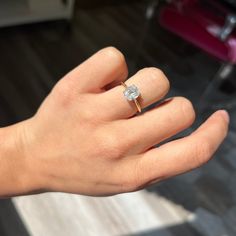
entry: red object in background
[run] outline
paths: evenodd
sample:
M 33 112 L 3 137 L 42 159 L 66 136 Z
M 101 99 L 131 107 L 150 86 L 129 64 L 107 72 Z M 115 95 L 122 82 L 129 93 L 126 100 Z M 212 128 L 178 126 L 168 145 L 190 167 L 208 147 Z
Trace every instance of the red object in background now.
M 231 14 L 230 9 L 225 6 L 219 2 L 212 0 L 205 1 L 197 0 L 174 0 L 173 2 L 166 5 L 161 9 L 160 18 L 159 20 L 161 25 L 162 26 L 172 32 L 205 51 L 211 55 L 225 62 L 236 64 L 236 33 L 234 30 L 223 40 L 219 37 L 225 25 L 227 17 Z

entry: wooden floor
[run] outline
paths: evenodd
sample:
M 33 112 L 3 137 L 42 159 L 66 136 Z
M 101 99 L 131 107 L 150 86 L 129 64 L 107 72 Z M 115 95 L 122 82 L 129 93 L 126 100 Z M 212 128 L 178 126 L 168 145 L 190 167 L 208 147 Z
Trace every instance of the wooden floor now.
M 32 116 L 58 79 L 92 54 L 103 47 L 112 45 L 120 49 L 126 56 L 131 74 L 145 66 L 156 66 L 164 70 L 171 82 L 172 88 L 169 95 L 185 95 L 197 105 L 199 97 L 220 64 L 159 27 L 156 18 L 148 25 L 145 19 L 146 1 L 142 1 L 126 3 L 110 5 L 98 8 L 76 8 L 74 19 L 69 26 L 64 22 L 56 22 L 9 28 L 0 30 L 0 126 L 9 125 Z M 153 187 L 136 193 L 124 194 L 106 198 L 94 198 L 67 194 L 51 193 L 33 196 L 15 198 L 11 200 L 0 201 L 0 236 L 98 236 L 128 235 L 159 236 L 221 236 L 236 235 L 236 191 L 234 190 L 236 185 L 235 134 L 231 131 L 228 139 L 213 161 L 203 168 Z M 236 113 L 232 108 L 231 115 L 235 117 Z
M 142 233 L 153 233 L 153 235 L 168 236 L 173 235 L 174 227 L 184 224 L 187 215 L 184 210 L 180 209 L 176 211 L 176 207 L 170 202 L 162 197 L 158 197 L 145 191 L 140 192 L 120 195 L 114 197 L 102 198 L 96 198 L 86 197 L 64 194 L 44 194 L 39 196 L 29 197 L 22 197 L 13 200 L 26 223 L 29 232 L 33 235 L 63 236 L 86 235 L 90 236 L 97 235 L 109 236 L 112 235 L 138 235 Z M 193 230 L 186 227 L 182 232 L 186 232 L 186 235 L 196 235 Z

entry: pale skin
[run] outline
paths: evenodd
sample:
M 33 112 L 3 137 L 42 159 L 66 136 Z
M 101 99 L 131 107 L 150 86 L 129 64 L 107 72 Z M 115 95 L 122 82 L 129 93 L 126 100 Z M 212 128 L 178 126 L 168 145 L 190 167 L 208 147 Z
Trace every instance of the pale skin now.
M 142 95 L 139 101 L 142 109 L 160 100 L 166 95 L 169 89 L 169 81 L 158 68 L 146 68 L 129 78 L 124 56 L 116 48 L 110 47 L 100 51 L 69 73 L 57 83 L 33 117 L 20 123 L 0 129 L 0 197 L 9 197 L 50 191 L 55 192 L 63 192 L 95 196 L 104 196 L 127 192 L 135 191 L 152 184 L 194 169 L 208 162 L 227 134 L 229 119 L 227 112 L 222 110 L 216 112 L 194 132 L 189 136 L 155 147 L 159 143 L 192 125 L 195 118 L 195 112 L 190 101 L 182 97 L 174 97 L 151 110 L 136 116 L 137 110 L 133 102 L 128 102 L 123 95 L 124 87 L 119 84 L 127 79 L 126 85 L 136 84 Z

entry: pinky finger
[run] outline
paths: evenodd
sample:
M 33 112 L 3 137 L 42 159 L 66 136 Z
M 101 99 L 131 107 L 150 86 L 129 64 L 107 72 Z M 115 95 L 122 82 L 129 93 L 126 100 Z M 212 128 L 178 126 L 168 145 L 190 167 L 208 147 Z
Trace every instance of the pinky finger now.
M 215 113 L 193 133 L 191 135 L 184 138 L 172 141 L 157 148 L 152 149 L 134 159 L 127 160 L 126 167 L 133 170 L 129 176 L 131 191 L 141 188 L 152 183 L 166 179 L 194 169 L 208 162 L 217 149 L 223 141 L 227 134 L 229 119 L 227 113 L 224 111 L 219 111 Z

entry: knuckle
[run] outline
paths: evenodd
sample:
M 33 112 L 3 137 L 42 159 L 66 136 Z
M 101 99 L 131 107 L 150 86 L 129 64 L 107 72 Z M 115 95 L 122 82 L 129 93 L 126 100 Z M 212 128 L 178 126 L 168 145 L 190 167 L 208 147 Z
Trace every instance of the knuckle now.
M 163 71 L 159 69 L 154 67 L 150 67 L 149 69 L 148 67 L 151 77 L 152 75 L 153 79 L 161 78 L 165 78 L 166 77 Z
M 102 50 L 104 54 L 112 60 L 115 60 L 119 62 L 117 63 L 124 64 L 125 62 L 125 58 L 122 52 L 117 49 L 117 48 L 111 46 L 109 47 L 108 47 Z
M 160 78 L 166 77 L 163 71 L 157 68 L 153 67 L 147 67 L 149 68 L 145 68 L 140 71 L 140 72 L 149 74 L 149 75 L 151 78 L 152 79 L 156 80 Z
M 196 166 L 201 166 L 205 164 L 209 161 L 212 156 L 213 150 L 213 148 L 209 141 L 209 140 L 202 138 L 200 144 L 199 142 L 196 146 L 195 161 Z
M 163 92 L 167 92 L 168 91 L 170 87 L 170 83 L 163 71 L 157 68 L 153 67 L 148 67 L 150 68 L 145 68 L 141 70 L 141 74 L 142 73 L 148 74 L 148 77 L 154 84 L 157 83 L 159 87 L 161 86 Z
M 65 79 L 61 79 L 55 86 L 53 90 L 53 92 L 56 97 L 57 101 L 59 101 L 61 105 L 66 107 L 72 103 L 73 99 L 73 93 L 71 91 L 71 87 L 69 81 Z
M 191 124 L 194 122 L 195 118 L 195 112 L 192 104 L 191 101 L 186 98 L 182 97 L 178 97 L 176 98 L 179 105 L 180 111 L 182 115 L 190 125 Z

